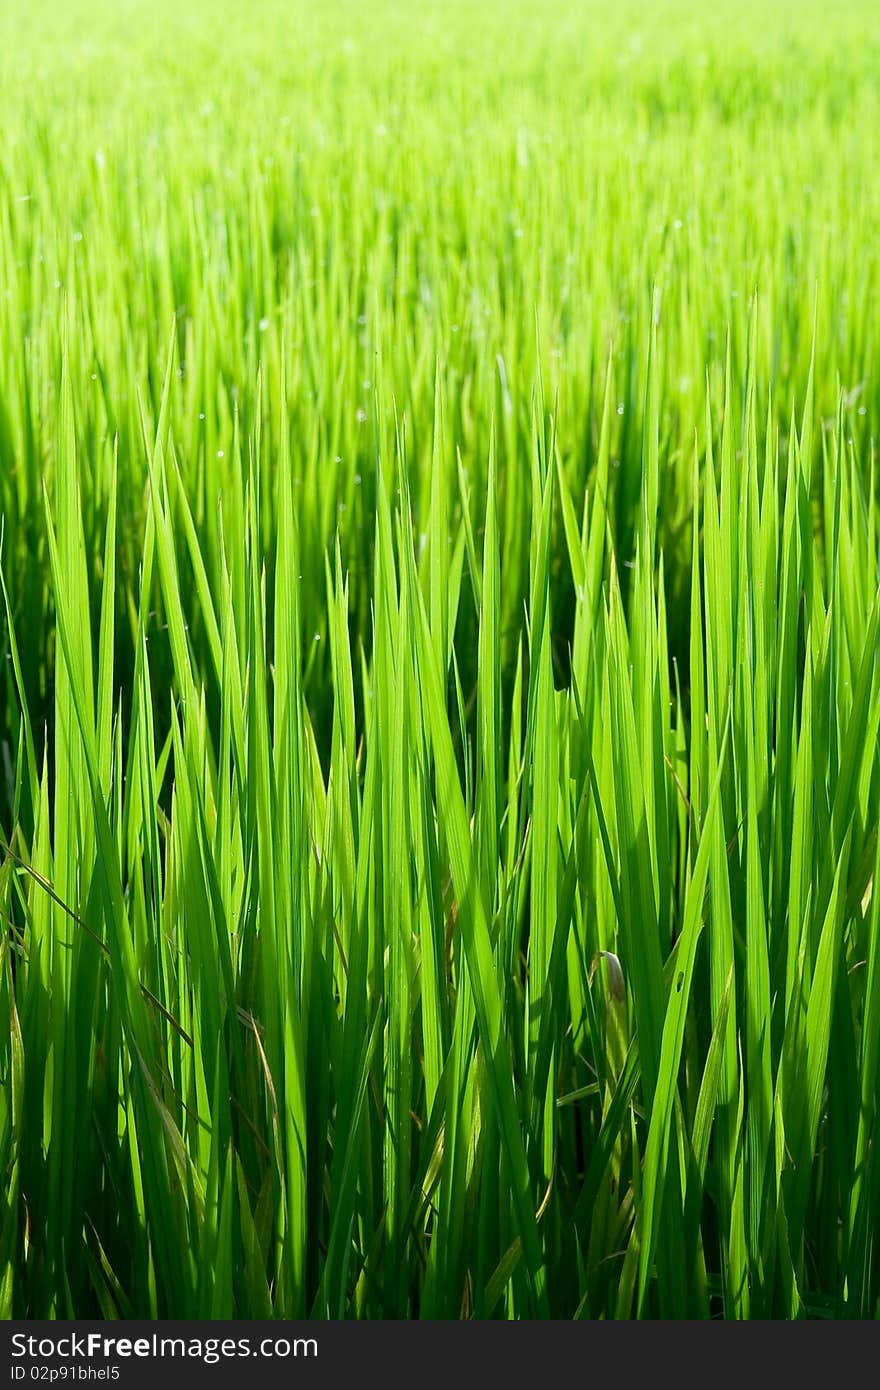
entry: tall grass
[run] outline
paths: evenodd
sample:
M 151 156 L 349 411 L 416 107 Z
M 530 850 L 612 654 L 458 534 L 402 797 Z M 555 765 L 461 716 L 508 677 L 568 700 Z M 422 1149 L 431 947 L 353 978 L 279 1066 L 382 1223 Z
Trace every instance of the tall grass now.
M 869 4 L 738 7 L 548 5 L 256 7 L 50 5 L 12 0 L 0 59 L 0 572 L 0 1311 L 4 1316 L 343 1317 L 875 1316 L 880 1311 L 878 1122 L 880 1026 L 880 513 L 875 446 L 878 405 L 878 39 Z

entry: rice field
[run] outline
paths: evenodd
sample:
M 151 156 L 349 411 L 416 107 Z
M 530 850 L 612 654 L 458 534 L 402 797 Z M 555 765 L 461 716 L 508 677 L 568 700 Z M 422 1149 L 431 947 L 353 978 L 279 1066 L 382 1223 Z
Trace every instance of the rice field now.
M 0 1307 L 3 1318 L 860 1318 L 880 1316 L 880 479 L 880 34 L 874 4 L 555 0 L 285 2 L 9 0 L 0 19 Z

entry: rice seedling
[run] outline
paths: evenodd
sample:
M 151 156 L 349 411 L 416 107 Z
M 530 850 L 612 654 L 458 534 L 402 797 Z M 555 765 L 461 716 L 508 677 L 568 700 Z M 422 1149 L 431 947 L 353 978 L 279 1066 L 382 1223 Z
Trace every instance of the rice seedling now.
M 11 2 L 0 43 L 0 1154 L 0 1314 L 7 1317 L 873 1317 L 880 1314 L 878 1120 L 880 1093 L 880 493 L 877 480 L 880 43 L 870 4 L 714 5 L 486 4 L 211 5 Z

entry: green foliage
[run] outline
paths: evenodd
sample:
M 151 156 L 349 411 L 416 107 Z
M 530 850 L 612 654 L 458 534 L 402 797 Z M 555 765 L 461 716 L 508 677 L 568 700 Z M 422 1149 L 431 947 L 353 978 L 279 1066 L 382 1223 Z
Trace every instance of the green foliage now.
M 0 36 L 0 574 L 0 1316 L 866 1317 L 880 1309 L 880 1116 L 880 507 L 874 439 L 880 405 L 878 44 L 871 4 L 688 5 L 508 4 L 173 6 L 11 3 Z

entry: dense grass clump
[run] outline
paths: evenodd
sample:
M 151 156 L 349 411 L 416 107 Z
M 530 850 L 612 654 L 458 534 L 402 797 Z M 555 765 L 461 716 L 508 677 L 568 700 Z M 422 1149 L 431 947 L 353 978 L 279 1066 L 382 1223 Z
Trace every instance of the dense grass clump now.
M 874 442 L 880 408 L 880 43 L 871 3 L 597 5 L 566 0 L 306 5 L 10 0 L 0 31 L 0 1308 L 2 1316 L 616 1317 L 875 1316 L 880 1310 L 880 1069 L 880 503 Z

